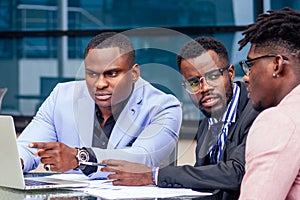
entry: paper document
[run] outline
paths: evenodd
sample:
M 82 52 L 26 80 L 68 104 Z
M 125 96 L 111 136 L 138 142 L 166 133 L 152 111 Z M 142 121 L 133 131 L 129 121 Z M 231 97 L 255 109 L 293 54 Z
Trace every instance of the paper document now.
M 49 175 L 49 177 L 59 179 L 66 180 L 81 181 L 89 181 L 88 177 L 83 174 L 79 173 L 78 174 L 76 173 L 77 174 L 73 173 L 75 174 L 67 173 L 59 173 L 57 174 Z
M 212 195 L 212 193 L 204 192 L 200 192 L 194 191 L 190 189 L 178 188 L 161 188 L 153 186 L 114 186 L 110 183 L 105 183 L 100 186 L 101 187 L 95 188 L 93 188 L 87 187 L 85 191 L 84 192 L 88 194 L 93 196 L 97 196 L 106 199 L 115 199 L 138 198 L 163 198 L 183 196 L 205 196 Z
M 183 196 L 205 196 L 212 195 L 212 193 L 206 192 L 200 192 L 194 191 L 190 189 L 178 188 L 161 188 L 154 186 L 116 186 L 112 185 L 112 180 L 91 180 L 83 174 L 56 174 L 52 175 L 49 175 L 53 178 L 67 180 L 72 180 L 84 182 L 88 182 L 89 186 L 82 188 L 69 188 L 75 191 L 80 191 L 90 195 L 107 199 L 145 198 L 163 198 Z
M 86 176 L 83 174 L 79 174 L 64 173 L 60 174 L 56 174 L 50 175 L 48 177 L 59 179 L 65 180 L 76 181 L 89 183 L 89 186 L 87 186 L 91 188 L 96 187 L 100 187 L 103 183 L 112 182 L 112 180 L 105 179 L 103 180 L 91 180 Z M 79 188 L 75 190 L 85 190 L 80 188 Z

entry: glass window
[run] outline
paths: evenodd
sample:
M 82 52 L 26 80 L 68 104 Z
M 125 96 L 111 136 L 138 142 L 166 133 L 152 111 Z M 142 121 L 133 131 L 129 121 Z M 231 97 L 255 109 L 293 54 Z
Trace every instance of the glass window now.
M 247 24 L 252 23 L 258 13 L 271 9 L 279 9 L 285 6 L 289 6 L 295 9 L 300 9 L 300 0 L 255 1 L 225 0 L 221 2 L 216 0 L 100 0 L 67 0 L 67 30 L 60 30 L 58 25 L 62 18 L 58 15 L 59 5 L 57 0 L 0 0 L 0 60 L 2 68 L 0 68 L 0 86 L 9 88 L 8 92 L 3 101 L 3 112 L 33 115 L 40 103 L 41 83 L 41 77 L 64 77 L 71 78 L 77 76 L 78 70 L 82 65 L 84 49 L 91 38 L 102 31 L 110 30 L 123 31 L 146 27 L 161 27 L 170 28 L 192 38 L 202 35 L 211 36 L 221 40 L 227 46 L 232 64 L 236 64 L 246 56 L 247 49 L 237 52 L 238 46 L 237 42 L 241 37 L 241 32 Z M 143 77 L 151 82 L 160 83 L 166 86 L 180 98 L 184 105 L 184 119 L 196 119 L 198 115 L 185 92 L 178 83 L 180 82 L 175 59 L 176 55 L 184 41 L 171 34 L 163 35 L 156 33 L 155 34 L 130 36 L 137 50 L 137 57 L 136 62 L 141 65 Z M 240 67 L 235 67 L 237 79 L 241 78 L 243 74 Z M 65 48 L 61 48 L 61 36 L 67 37 Z M 157 47 L 156 44 L 165 44 L 172 49 Z M 162 73 L 152 73 L 153 68 Z

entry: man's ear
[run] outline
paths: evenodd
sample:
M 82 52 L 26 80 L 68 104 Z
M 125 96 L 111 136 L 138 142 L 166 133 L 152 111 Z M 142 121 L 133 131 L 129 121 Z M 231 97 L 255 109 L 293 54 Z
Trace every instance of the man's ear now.
M 274 63 L 274 67 L 273 68 L 275 77 L 281 76 L 280 75 L 282 72 L 283 74 L 284 66 L 286 61 L 280 56 L 278 58 L 277 56 L 275 62 L 277 63 Z
M 228 71 L 231 81 L 235 80 L 234 79 L 235 75 L 234 65 L 232 63 L 228 69 Z
M 133 82 L 136 82 L 138 79 L 140 75 L 140 68 L 138 64 L 134 64 L 132 67 L 131 71 L 132 77 Z

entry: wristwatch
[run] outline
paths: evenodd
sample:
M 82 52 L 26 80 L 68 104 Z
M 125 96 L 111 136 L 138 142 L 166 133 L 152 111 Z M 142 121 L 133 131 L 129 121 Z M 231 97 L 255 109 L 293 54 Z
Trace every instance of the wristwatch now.
M 78 167 L 76 167 L 82 170 L 84 169 L 86 165 L 84 165 L 81 163 L 88 162 L 89 160 L 89 154 L 87 150 L 83 148 L 77 148 L 78 151 L 76 157 L 78 160 Z

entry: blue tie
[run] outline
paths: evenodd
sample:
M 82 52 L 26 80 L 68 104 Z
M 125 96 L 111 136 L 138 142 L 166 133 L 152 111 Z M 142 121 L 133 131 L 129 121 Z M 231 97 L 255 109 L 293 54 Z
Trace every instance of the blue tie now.
M 221 121 L 218 122 L 210 125 L 210 131 L 209 129 L 211 136 L 210 149 L 210 164 L 216 164 L 217 162 L 217 158 L 219 150 L 219 147 L 218 136 L 220 132 L 221 128 L 223 124 L 223 122 Z

